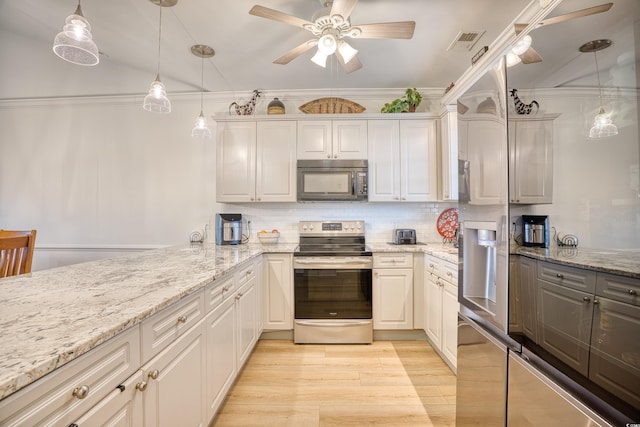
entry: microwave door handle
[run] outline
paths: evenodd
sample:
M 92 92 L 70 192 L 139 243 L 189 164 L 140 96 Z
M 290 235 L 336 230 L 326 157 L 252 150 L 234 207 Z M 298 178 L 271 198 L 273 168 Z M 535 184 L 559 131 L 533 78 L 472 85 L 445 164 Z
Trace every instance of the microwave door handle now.
M 356 175 L 357 175 L 355 171 L 352 171 L 351 174 L 352 189 L 351 192 L 352 196 L 357 196 L 356 189 L 356 182 L 357 178 Z

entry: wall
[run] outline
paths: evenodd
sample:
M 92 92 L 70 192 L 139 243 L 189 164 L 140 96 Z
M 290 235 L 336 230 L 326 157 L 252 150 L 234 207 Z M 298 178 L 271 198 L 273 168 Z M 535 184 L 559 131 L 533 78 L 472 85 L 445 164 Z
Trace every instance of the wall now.
M 428 241 L 438 237 L 430 227 L 439 209 L 438 204 L 374 205 L 315 204 L 220 206 L 215 203 L 215 140 L 191 140 L 190 132 L 200 108 L 200 94 L 170 94 L 173 110 L 169 115 L 152 114 L 141 109 L 143 96 L 101 97 L 0 101 L 0 229 L 38 229 L 34 266 L 35 270 L 186 242 L 190 231 L 212 223 L 216 212 L 243 212 L 253 219 L 255 232 L 267 227 L 283 229 L 283 241 L 296 242 L 295 225 L 300 219 L 337 218 L 355 218 L 368 220 L 367 232 L 377 240 L 388 240 L 394 226 L 421 229 L 419 237 Z M 368 112 L 377 112 L 384 103 L 403 95 L 404 89 L 304 91 L 264 93 L 256 107 L 256 113 L 263 114 L 269 101 L 276 96 L 284 101 L 288 113 L 297 112 L 297 106 L 322 96 L 341 96 L 364 105 Z M 231 101 L 249 100 L 250 92 L 239 99 L 234 93 L 205 94 L 204 112 L 211 115 L 226 115 Z M 418 110 L 437 112 L 440 91 L 425 91 L 425 100 Z M 209 121 L 215 136 L 215 122 Z

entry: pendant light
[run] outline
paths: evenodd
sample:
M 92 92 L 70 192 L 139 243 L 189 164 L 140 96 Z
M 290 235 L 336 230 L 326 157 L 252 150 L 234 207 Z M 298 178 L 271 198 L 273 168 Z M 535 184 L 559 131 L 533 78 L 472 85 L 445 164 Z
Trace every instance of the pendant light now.
M 208 126 L 207 120 L 203 113 L 203 98 L 204 88 L 203 79 L 204 59 L 213 57 L 215 53 L 211 47 L 204 45 L 193 45 L 191 49 L 192 54 L 201 58 L 201 108 L 200 115 L 196 118 L 194 126 L 192 130 L 191 136 L 195 138 L 211 139 L 212 133 Z
M 98 64 L 99 60 L 99 54 L 98 49 L 94 41 L 92 40 L 91 27 L 89 23 L 82 13 L 80 0 L 78 0 L 78 5 L 75 12 L 67 17 L 62 32 L 58 33 L 54 39 L 53 48 L 54 53 L 59 57 L 74 64 L 86 66 L 92 66 Z
M 155 80 L 151 83 L 149 91 L 145 97 L 143 103 L 143 108 L 148 111 L 158 113 L 171 113 L 171 104 L 167 96 L 165 87 L 160 78 L 160 56 L 161 38 L 162 16 L 162 7 L 173 7 L 177 2 L 177 0 L 149 0 L 153 3 L 160 7 L 159 20 L 158 54 L 157 74 Z
M 602 92 L 596 52 L 607 48 L 612 45 L 612 41 L 607 39 L 601 39 L 588 42 L 579 47 L 579 52 L 593 52 L 595 61 L 599 95 L 599 111 L 595 118 L 589 133 L 589 139 L 595 139 L 618 135 L 618 130 L 616 126 L 612 121 L 609 115 L 605 111 L 602 101 Z

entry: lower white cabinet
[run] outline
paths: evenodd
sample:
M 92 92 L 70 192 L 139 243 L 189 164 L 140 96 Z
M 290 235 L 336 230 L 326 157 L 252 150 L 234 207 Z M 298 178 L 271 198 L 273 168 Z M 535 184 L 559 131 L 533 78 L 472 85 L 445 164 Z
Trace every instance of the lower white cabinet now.
M 374 329 L 413 329 L 413 256 L 409 253 L 386 253 L 373 255 L 373 276 L 372 297 L 373 303 L 372 312 Z M 398 268 L 386 268 L 388 266 L 398 266 Z M 385 268 L 378 268 L 383 265 Z
M 425 318 L 424 322 L 426 335 L 433 347 L 443 358 L 448 365 L 455 371 L 457 360 L 457 318 L 459 307 L 457 292 L 457 268 L 454 264 L 425 254 L 425 273 L 424 284 L 425 288 L 424 297 Z
M 176 426 L 193 427 L 208 425 L 208 421 L 205 400 L 206 393 L 204 380 L 206 369 L 206 346 L 205 342 L 206 330 L 204 320 L 202 320 L 164 349 L 142 368 L 147 386 L 143 393 L 144 421 L 143 426 L 148 427 L 172 427 Z
M 293 330 L 293 277 L 292 254 L 277 253 L 279 254 L 263 254 L 262 296 L 263 312 L 263 328 L 267 330 Z
M 255 284 L 256 280 L 255 277 L 241 287 L 235 297 L 236 303 L 236 314 L 237 356 L 237 370 L 240 370 L 248 358 L 256 342 L 257 338 L 258 313 L 257 308 L 257 293 Z

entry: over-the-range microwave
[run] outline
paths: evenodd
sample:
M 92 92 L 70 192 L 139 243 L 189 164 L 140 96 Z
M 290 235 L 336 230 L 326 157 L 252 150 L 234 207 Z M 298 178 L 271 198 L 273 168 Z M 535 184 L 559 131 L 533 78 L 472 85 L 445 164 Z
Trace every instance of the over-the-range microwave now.
M 297 160 L 297 200 L 302 202 L 311 201 L 367 201 L 368 197 L 367 189 L 368 185 L 368 177 L 367 173 L 368 165 L 367 160 Z

